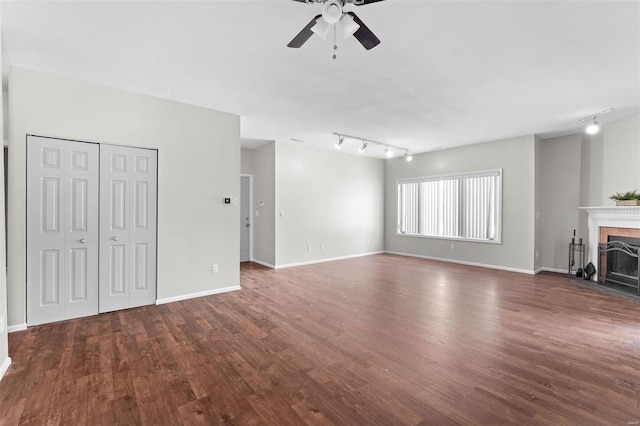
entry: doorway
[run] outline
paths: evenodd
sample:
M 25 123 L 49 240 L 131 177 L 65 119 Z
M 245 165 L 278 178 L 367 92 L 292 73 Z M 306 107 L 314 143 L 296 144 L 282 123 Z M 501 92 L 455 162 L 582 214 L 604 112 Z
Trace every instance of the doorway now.
M 240 219 L 239 223 L 240 227 L 240 262 L 247 262 L 252 260 L 252 233 L 252 193 L 253 175 L 241 175 L 240 214 Z

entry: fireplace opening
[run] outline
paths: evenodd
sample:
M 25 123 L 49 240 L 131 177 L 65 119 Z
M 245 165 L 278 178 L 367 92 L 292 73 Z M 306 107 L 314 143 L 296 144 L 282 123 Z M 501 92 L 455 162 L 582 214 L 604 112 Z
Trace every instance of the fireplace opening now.
M 619 289 L 625 291 L 640 295 L 640 288 L 639 277 L 640 273 L 639 264 L 640 238 L 613 235 L 609 235 L 606 243 L 599 244 L 600 259 L 599 276 L 599 282 Z

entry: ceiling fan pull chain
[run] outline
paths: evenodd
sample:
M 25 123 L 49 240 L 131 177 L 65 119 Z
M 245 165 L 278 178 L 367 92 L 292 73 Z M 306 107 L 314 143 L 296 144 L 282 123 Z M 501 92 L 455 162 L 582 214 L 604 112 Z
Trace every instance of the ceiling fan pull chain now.
M 337 49 L 336 34 L 336 24 L 334 24 L 333 27 L 333 36 L 334 40 L 333 51 L 334 49 L 333 57 L 334 61 L 337 57 L 336 53 Z

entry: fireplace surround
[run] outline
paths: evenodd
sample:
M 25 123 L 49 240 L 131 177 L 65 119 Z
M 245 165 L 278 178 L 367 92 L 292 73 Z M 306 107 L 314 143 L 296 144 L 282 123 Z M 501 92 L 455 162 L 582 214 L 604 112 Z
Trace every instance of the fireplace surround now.
M 599 257 L 598 266 L 598 283 L 640 296 L 640 265 L 639 261 L 640 253 L 640 238 L 620 236 L 615 233 L 608 234 L 605 242 L 601 240 L 598 246 Z M 639 234 L 640 230 L 633 230 Z
M 587 212 L 589 232 L 587 262 L 591 262 L 599 269 L 591 280 L 598 281 L 609 280 L 620 281 L 630 285 L 613 283 L 629 292 L 640 295 L 637 274 L 637 256 L 634 260 L 633 254 L 638 252 L 633 249 L 640 238 L 640 206 L 613 206 L 609 207 L 580 207 L 579 209 Z M 619 270 L 607 278 L 606 271 L 601 271 L 604 267 L 600 263 Z M 624 245 L 632 246 L 631 250 L 625 253 Z M 604 260 L 600 257 L 602 247 L 604 251 Z M 612 257 L 620 256 L 619 260 L 611 260 Z M 622 243 L 609 243 L 616 240 Z M 631 259 L 624 257 L 629 254 Z M 636 272 L 632 271 L 635 264 Z M 635 278 L 635 284 L 631 281 Z

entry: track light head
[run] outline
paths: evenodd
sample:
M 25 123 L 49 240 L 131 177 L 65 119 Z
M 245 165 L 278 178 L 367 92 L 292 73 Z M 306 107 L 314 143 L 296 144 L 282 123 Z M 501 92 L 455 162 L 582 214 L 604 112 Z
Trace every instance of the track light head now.
M 366 148 L 367 148 L 368 144 L 367 142 L 363 141 L 363 143 L 361 147 L 360 149 L 359 147 L 359 152 L 362 153 L 363 153 Z
M 600 129 L 600 127 L 595 119 L 595 117 L 593 123 L 588 126 L 587 126 L 585 130 L 587 134 L 592 135 L 598 133 Z
M 338 141 L 335 145 L 335 146 L 337 149 L 341 149 L 341 146 L 344 141 L 344 137 L 341 135 L 339 135 L 338 140 Z
M 393 156 L 393 152 L 390 150 L 388 146 L 386 146 L 385 149 L 385 154 L 386 158 L 391 158 Z
M 412 155 L 409 155 L 409 151 L 406 151 L 404 155 L 407 162 L 413 161 L 411 160 L 413 159 Z

